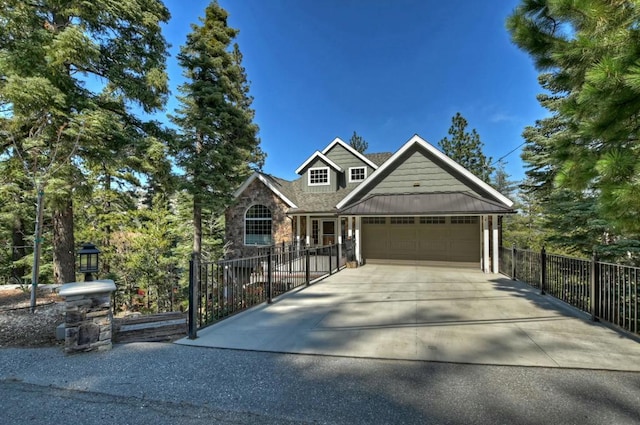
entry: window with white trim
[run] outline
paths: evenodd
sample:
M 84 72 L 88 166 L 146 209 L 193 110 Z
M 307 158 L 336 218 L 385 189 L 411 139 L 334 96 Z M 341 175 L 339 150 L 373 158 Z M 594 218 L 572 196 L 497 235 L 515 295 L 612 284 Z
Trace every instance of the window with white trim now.
M 350 167 L 349 170 L 349 182 L 358 182 L 362 181 L 366 179 L 366 167 Z
M 245 245 L 272 245 L 272 214 L 269 208 L 264 205 L 257 204 L 250 207 L 245 214 Z
M 309 169 L 308 174 L 308 183 L 310 186 L 317 185 L 327 185 L 330 183 L 329 178 L 329 167 L 319 167 L 317 168 L 313 168 Z

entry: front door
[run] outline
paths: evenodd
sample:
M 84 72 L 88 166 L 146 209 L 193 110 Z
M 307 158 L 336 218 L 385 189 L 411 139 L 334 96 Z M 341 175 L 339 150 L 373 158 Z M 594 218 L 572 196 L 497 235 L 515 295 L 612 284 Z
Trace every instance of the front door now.
M 335 227 L 336 229 L 336 224 L 334 220 L 322 220 L 322 245 L 330 245 L 335 244 L 336 236 Z

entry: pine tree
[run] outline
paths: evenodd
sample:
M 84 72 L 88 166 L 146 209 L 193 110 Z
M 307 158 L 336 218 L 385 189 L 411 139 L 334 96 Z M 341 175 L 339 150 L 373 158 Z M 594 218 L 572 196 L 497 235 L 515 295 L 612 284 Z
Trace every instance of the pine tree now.
M 185 173 L 183 183 L 193 199 L 193 253 L 199 256 L 202 252 L 203 211 L 213 214 L 220 214 L 231 199 L 231 194 L 249 174 L 251 167 L 261 167 L 264 155 L 259 146 L 258 129 L 253 122 L 254 114 L 245 70 L 242 66 L 242 56 L 237 44 L 231 44 L 239 31 L 227 25 L 227 12 L 214 1 L 205 9 L 205 16 L 200 25 L 192 25 L 192 30 L 178 56 L 179 65 L 183 68 L 187 82 L 179 88 L 181 105 L 172 121 L 179 126 L 179 134 L 173 146 L 173 150 L 177 163 Z
M 544 246 L 548 235 L 541 206 L 531 194 L 520 190 L 515 202 L 514 207 L 519 213 L 508 215 L 503 218 L 503 245 L 508 247 L 515 246 L 522 249 L 539 250 Z M 526 179 L 523 185 L 527 184 Z
M 568 144 L 579 143 L 579 135 L 570 130 L 571 126 L 567 119 L 559 111 L 563 98 L 561 92 L 553 85 L 554 81 L 549 74 L 542 74 L 539 81 L 547 93 L 538 96 L 540 103 L 553 113 L 551 116 L 537 121 L 535 125 L 526 128 L 523 133 L 525 144 L 522 153 L 522 158 L 525 163 L 527 180 L 521 185 L 521 192 L 540 215 L 539 224 L 540 242 L 553 252 L 584 256 L 590 256 L 594 248 L 608 261 L 635 261 L 638 255 L 638 249 L 634 241 L 636 237 L 629 235 L 624 236 L 617 232 L 615 224 L 600 213 L 597 191 L 591 189 L 579 190 L 557 185 L 558 176 L 562 171 L 562 160 L 557 157 L 556 143 Z
M 490 179 L 494 169 L 491 165 L 491 157 L 486 157 L 483 152 L 483 144 L 477 131 L 473 128 L 470 134 L 465 130 L 468 124 L 466 119 L 458 112 L 452 119 L 452 124 L 448 131 L 450 138 L 446 137 L 439 142 L 440 147 L 443 152 L 475 175 L 487 183 L 490 183 Z
M 368 144 L 364 139 L 364 138 L 360 136 L 354 131 L 349 141 L 349 145 L 354 148 L 354 149 L 360 153 L 365 153 L 368 148 Z
M 166 44 L 161 34 L 160 23 L 169 21 L 168 9 L 158 0 L 123 0 L 115 3 L 107 0 L 61 2 L 51 0 L 25 1 L 7 0 L 0 10 L 0 76 L 0 105 L 7 115 L 1 127 L 4 137 L 0 143 L 0 155 L 20 157 L 26 167 L 45 182 L 52 218 L 54 266 L 57 282 L 75 281 L 75 255 L 73 193 L 79 193 L 86 184 L 85 166 L 104 158 L 115 161 L 128 156 L 122 144 L 134 145 L 154 134 L 158 134 L 157 125 L 139 120 L 132 111 L 133 103 L 149 114 L 164 105 L 168 91 L 165 69 Z M 57 158 L 51 168 L 55 173 L 43 173 L 37 157 Z M 102 81 L 102 85 L 86 84 L 90 81 Z
M 512 180 L 510 174 L 505 170 L 506 165 L 503 160 L 499 160 L 496 167 L 491 179 L 491 185 L 499 192 L 508 198 L 512 198 L 517 188 L 517 182 Z
M 546 166 L 553 168 L 553 183 L 578 193 L 589 190 L 596 197 L 598 214 L 610 221 L 623 233 L 640 233 L 640 150 L 638 144 L 640 125 L 640 67 L 637 62 L 640 55 L 640 9 L 635 1 L 584 0 L 576 2 L 560 0 L 523 0 L 508 19 L 507 26 L 515 44 L 530 54 L 539 70 L 544 73 L 547 86 L 553 87 L 556 97 L 550 110 L 562 129 L 549 135 Z M 545 173 L 544 165 L 540 170 Z

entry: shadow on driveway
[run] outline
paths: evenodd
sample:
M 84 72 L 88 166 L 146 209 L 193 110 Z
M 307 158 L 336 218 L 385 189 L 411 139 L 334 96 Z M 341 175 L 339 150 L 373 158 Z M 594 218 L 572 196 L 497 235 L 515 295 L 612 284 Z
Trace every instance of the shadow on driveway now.
M 418 266 L 368 265 L 355 269 L 346 269 L 305 289 L 284 295 L 271 305 L 262 305 L 204 329 L 195 340 L 182 339 L 179 344 L 261 351 L 352 357 L 480 364 L 623 370 L 640 371 L 640 344 L 618 332 L 588 320 L 568 306 L 564 306 L 520 282 L 473 270 Z

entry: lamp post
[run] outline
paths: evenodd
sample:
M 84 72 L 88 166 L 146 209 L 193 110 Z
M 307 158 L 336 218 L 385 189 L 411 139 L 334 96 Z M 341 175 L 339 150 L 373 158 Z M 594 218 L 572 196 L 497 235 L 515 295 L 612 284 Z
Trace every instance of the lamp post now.
M 93 277 L 92 273 L 96 273 L 98 270 L 98 263 L 99 255 L 100 251 L 96 248 L 94 244 L 90 243 L 83 243 L 82 248 L 78 251 L 79 263 L 79 267 L 78 271 L 81 273 L 85 273 L 84 280 L 86 282 L 93 281 Z

